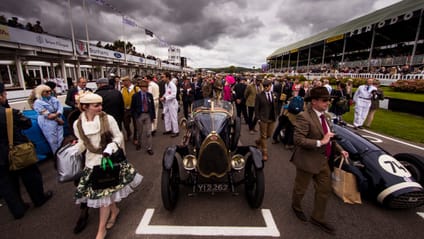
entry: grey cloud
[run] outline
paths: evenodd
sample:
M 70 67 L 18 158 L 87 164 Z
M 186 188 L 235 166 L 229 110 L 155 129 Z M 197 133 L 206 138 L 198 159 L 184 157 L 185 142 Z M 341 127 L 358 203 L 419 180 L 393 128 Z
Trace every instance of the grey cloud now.
M 246 0 L 111 0 L 105 0 L 124 14 L 135 20 L 137 24 L 154 32 L 158 36 L 170 44 L 184 48 L 186 46 L 197 46 L 202 55 L 209 59 L 213 58 L 218 62 L 246 65 L 250 66 L 266 57 L 259 55 L 267 51 L 272 52 L 277 41 L 286 43 L 299 40 L 309 35 L 335 26 L 347 21 L 353 17 L 365 14 L 375 8 L 374 1 L 364 0 L 268 0 L 262 1 Z M 92 0 L 85 0 L 88 10 L 88 14 L 82 8 L 83 0 L 71 0 L 73 21 L 76 38 L 85 39 L 85 26 L 87 22 L 90 40 L 113 41 L 119 39 L 123 36 L 134 44 L 140 45 L 153 52 L 158 43 L 157 39 L 146 36 L 143 29 L 127 26 L 123 26 L 120 14 L 105 6 L 99 6 Z M 52 34 L 69 38 L 71 34 L 69 17 L 68 0 L 0 0 L 0 15 L 4 15 L 8 18 L 16 15 L 23 24 L 40 20 L 45 31 Z M 246 42 L 245 38 L 260 43 L 246 45 L 236 44 L 240 41 Z M 253 57 L 242 57 L 247 54 L 245 48 L 250 52 L 254 51 L 259 52 Z M 282 31 L 290 27 L 290 34 Z M 264 25 L 270 22 L 275 25 Z M 281 24 L 275 23 L 276 18 Z M 276 12 L 275 16 L 269 15 Z M 233 52 L 230 56 L 227 52 Z
M 309 33 L 316 33 L 330 28 L 336 26 L 349 20 L 354 16 L 358 16 L 370 11 L 373 5 L 373 1 L 363 0 L 350 1 L 328 0 L 321 1 L 309 0 L 289 0 L 280 4 L 277 16 L 281 21 L 283 23 L 289 26 L 294 31 L 304 28 L 309 29 Z
M 210 50 L 221 36 L 227 36 L 239 38 L 248 36 L 255 33 L 263 24 L 258 18 L 246 16 L 238 13 L 247 7 L 246 1 L 238 0 L 231 1 L 221 0 L 214 1 L 204 0 L 170 0 L 146 1 L 122 0 L 118 2 L 108 0 L 108 2 L 125 15 L 136 21 L 138 25 L 153 31 L 158 36 L 173 45 L 185 46 L 190 45 L 196 45 Z M 43 0 L 37 1 L 25 0 L 17 1 L 7 0 L 1 2 L 1 9 L 6 15 L 29 19 L 40 19 L 44 29 L 50 33 L 56 35 L 70 37 L 70 30 L 68 14 L 68 1 Z M 122 20 L 117 12 L 105 6 L 100 6 L 92 0 L 86 0 L 86 5 L 89 13 L 85 14 L 82 8 L 82 0 L 71 0 L 73 23 L 76 37 L 85 39 L 85 22 L 87 22 L 90 39 L 94 40 L 113 41 L 122 35 Z M 129 27 L 125 27 L 127 35 L 141 33 L 142 29 Z M 234 6 L 230 12 L 221 12 L 221 8 L 223 4 Z M 61 13 L 52 12 L 52 8 Z

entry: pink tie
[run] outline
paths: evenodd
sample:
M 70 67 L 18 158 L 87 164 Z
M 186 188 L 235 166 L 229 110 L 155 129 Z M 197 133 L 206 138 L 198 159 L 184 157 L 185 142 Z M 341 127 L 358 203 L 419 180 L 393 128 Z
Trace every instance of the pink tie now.
M 325 115 L 323 114 L 320 115 L 322 127 L 323 129 L 324 135 L 328 133 L 328 129 L 325 119 Z M 326 150 L 325 154 L 328 159 L 331 155 L 331 142 L 329 142 L 326 146 Z
M 143 111 L 146 112 L 148 111 L 148 106 L 146 94 L 143 94 Z

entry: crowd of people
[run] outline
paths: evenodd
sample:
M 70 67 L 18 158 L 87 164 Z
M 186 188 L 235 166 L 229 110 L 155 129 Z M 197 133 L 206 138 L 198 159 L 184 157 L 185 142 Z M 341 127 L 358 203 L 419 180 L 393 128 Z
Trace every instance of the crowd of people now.
M 0 24 L 9 26 L 10 27 L 18 28 L 23 29 L 37 33 L 46 33 L 43 29 L 43 28 L 40 21 L 36 21 L 36 23 L 32 24 L 34 23 L 28 22 L 25 26 L 24 24 L 19 22 L 17 17 L 13 17 L 9 19 L 5 19 L 7 18 L 3 15 L 1 15 L 0 18 Z
M 81 76 L 67 93 L 65 104 L 71 108 L 64 112 L 64 107 L 55 96 L 54 85 L 45 84 L 37 86 L 29 98 L 29 102 L 38 115 L 37 121 L 52 151 L 56 151 L 64 144 L 63 125 L 66 119 L 71 126 L 70 134 L 74 137 L 72 141 L 81 152 L 85 152 L 85 167 L 82 177 L 75 181 L 76 189 L 75 197 L 82 210 L 73 232 L 78 233 L 85 228 L 88 218 L 88 208 L 100 208 L 98 233 L 96 238 L 103 238 L 109 229 L 114 226 L 117 217 L 120 212 L 116 202 L 128 196 L 141 181 L 142 177 L 129 163 L 121 166 L 127 176 L 115 186 L 105 189 L 93 189 L 88 182 L 95 166 L 102 163 L 103 158 L 114 153 L 128 141 L 135 145 L 137 151 L 143 149 L 150 155 L 155 155 L 152 140 L 157 131 L 158 117 L 163 119 L 165 131 L 162 133 L 171 137 L 179 137 L 178 115 L 181 104 L 183 117 L 188 118 L 194 100 L 211 99 L 228 101 L 235 105 L 237 116 L 248 126 L 249 134 L 256 135 L 259 130 L 255 143 L 262 153 L 263 160 L 268 161 L 268 141 L 271 137 L 273 144 L 282 142 L 287 150 L 294 150 L 292 161 L 296 167 L 296 177 L 293 192 L 292 207 L 296 216 L 301 220 L 307 220 L 300 205 L 311 179 L 317 184 L 314 210 L 312 214 L 311 222 L 331 234 L 334 230 L 324 219 L 325 206 L 329 195 L 329 169 L 327 164 L 318 163 L 329 159 L 328 145 L 337 144 L 330 139 L 334 136 L 331 127 L 328 112 L 335 114 L 335 122 L 343 125 L 342 115 L 350 110 L 351 104 L 355 102 L 355 114 L 354 125 L 355 129 L 370 126 L 379 101 L 384 98 L 377 82 L 370 78 L 353 93 L 352 80 L 340 82 L 334 87 L 326 80 L 301 81 L 280 77 L 269 77 L 261 75 L 238 75 L 210 74 L 182 75 L 163 72 L 157 75 L 133 76 L 135 77 L 113 75 L 109 78 L 101 78 L 96 81 L 97 87 L 96 91 L 87 88 L 87 79 Z M 51 191 L 44 192 L 41 175 L 36 165 L 14 172 L 8 171 L 7 152 L 8 140 L 3 138 L 1 142 L 0 181 L 0 191 L 14 217 L 18 219 L 23 216 L 29 205 L 20 198 L 19 184 L 14 183 L 18 177 L 22 178 L 35 206 L 40 206 L 53 196 Z M 5 135 L 4 111 L 7 106 L 6 90 L 1 83 L 0 130 Z M 27 128 L 31 126 L 18 111 L 14 111 L 14 119 L 21 128 L 15 130 Z M 345 150 L 339 147 L 331 147 L 347 157 Z M 24 180 L 38 178 L 27 185 Z M 108 128 L 109 137 L 105 136 L 105 128 Z
M 365 73 L 376 74 L 393 75 L 400 74 L 404 75 L 411 74 L 424 74 L 424 66 L 422 65 L 411 66 L 407 64 L 403 65 L 387 66 L 371 66 L 370 68 L 366 67 L 358 66 L 354 67 L 344 66 L 332 66 L 328 64 L 317 66 L 312 66 L 308 67 L 304 66 L 300 67 L 296 70 L 292 69 L 289 69 L 281 73 L 292 74 L 301 74 L 305 75 L 309 73 L 317 73 L 325 75 L 332 75 L 336 76 L 341 73 L 345 73 L 358 74 Z

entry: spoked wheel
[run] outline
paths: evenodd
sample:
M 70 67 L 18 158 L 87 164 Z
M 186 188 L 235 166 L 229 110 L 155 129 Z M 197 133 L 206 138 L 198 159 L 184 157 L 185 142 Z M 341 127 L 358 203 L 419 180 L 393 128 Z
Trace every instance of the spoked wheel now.
M 163 169 L 162 174 L 161 188 L 162 200 L 165 209 L 169 210 L 173 210 L 178 200 L 179 192 L 179 179 L 180 181 L 179 172 L 179 168 L 177 159 L 174 158 L 173 164 L 171 168 L 169 169 Z
M 264 196 L 264 191 L 265 187 L 264 180 L 264 176 L 263 169 L 261 168 L 256 168 L 251 158 L 250 157 L 247 161 L 245 171 L 245 189 L 246 197 L 250 207 L 253 208 L 258 208 L 261 206 Z

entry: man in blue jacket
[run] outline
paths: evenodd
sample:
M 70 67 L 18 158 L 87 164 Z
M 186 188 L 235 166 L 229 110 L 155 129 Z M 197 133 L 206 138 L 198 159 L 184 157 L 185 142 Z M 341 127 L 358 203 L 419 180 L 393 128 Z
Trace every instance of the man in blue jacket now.
M 145 81 L 141 81 L 140 86 L 141 90 L 132 96 L 131 109 L 134 119 L 136 119 L 137 129 L 137 141 L 136 150 L 140 150 L 143 143 L 146 148 L 149 155 L 153 155 L 154 153 L 152 147 L 152 129 L 151 124 L 155 119 L 156 116 L 153 98 L 153 95 L 147 91 L 149 82 Z

